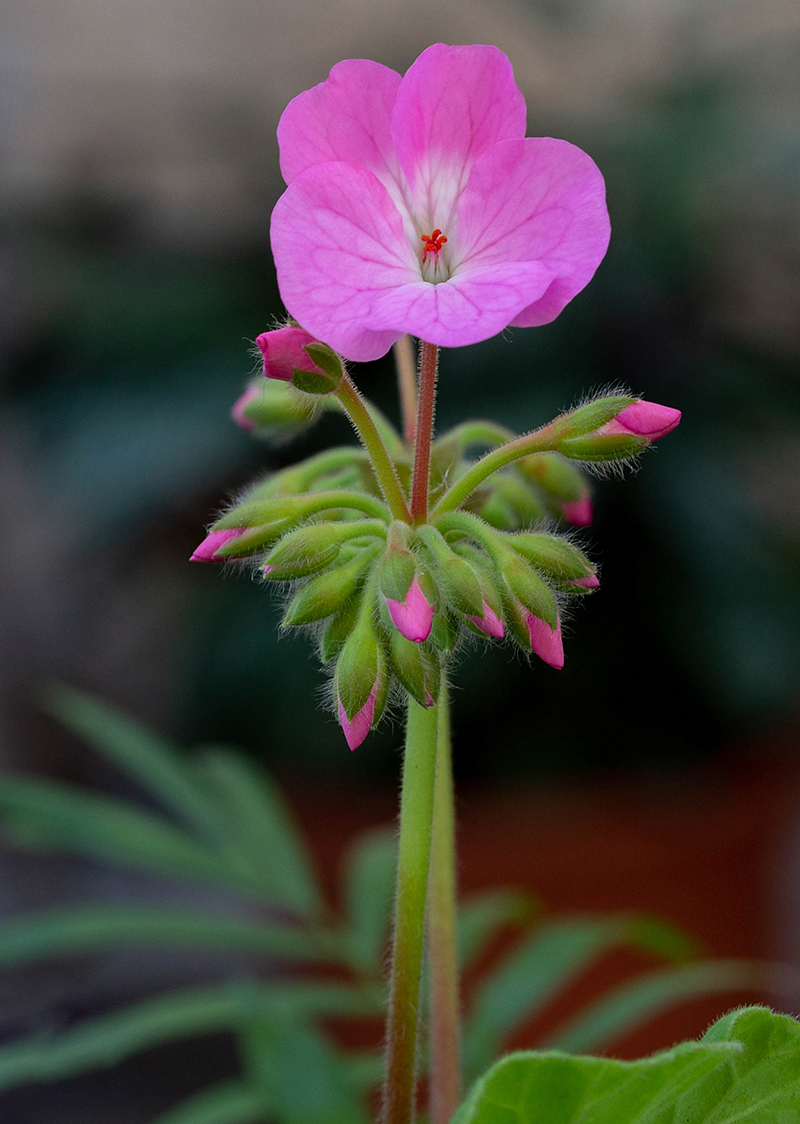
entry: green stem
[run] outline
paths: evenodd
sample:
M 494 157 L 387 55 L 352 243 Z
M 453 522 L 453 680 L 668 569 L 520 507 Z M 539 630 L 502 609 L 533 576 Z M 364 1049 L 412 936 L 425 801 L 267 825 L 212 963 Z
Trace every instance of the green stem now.
M 352 380 L 346 373 L 342 378 L 335 393 L 347 413 L 371 459 L 376 477 L 394 518 L 410 523 L 410 516 L 407 504 L 394 467 L 374 420 Z
M 439 698 L 439 714 L 433 816 L 431 862 L 428 892 L 428 931 L 430 978 L 430 1112 L 431 1124 L 448 1124 L 459 1104 L 461 1090 L 459 1021 L 460 1017 L 458 960 L 457 956 L 455 830 L 449 708 L 446 681 L 443 674 Z
M 397 886 L 387 1027 L 387 1064 L 382 1124 L 411 1124 L 414 1114 L 420 984 L 425 925 L 425 910 L 429 869 L 437 745 L 438 707 L 423 708 L 409 697 L 401 799 Z
M 406 335 L 395 343 L 394 352 L 398 376 L 398 384 L 403 422 L 403 433 L 406 440 L 410 445 L 414 444 L 416 429 L 417 389 L 416 368 L 411 337 Z
M 515 461 L 532 454 L 557 449 L 559 442 L 559 436 L 555 430 L 555 422 L 546 427 L 514 439 L 489 452 L 472 465 L 442 496 L 432 513 L 432 518 L 454 510 L 492 473 Z
M 416 526 L 427 522 L 430 466 L 430 453 L 433 429 L 438 361 L 438 346 L 423 341 L 421 347 L 419 390 L 411 499 L 411 519 Z

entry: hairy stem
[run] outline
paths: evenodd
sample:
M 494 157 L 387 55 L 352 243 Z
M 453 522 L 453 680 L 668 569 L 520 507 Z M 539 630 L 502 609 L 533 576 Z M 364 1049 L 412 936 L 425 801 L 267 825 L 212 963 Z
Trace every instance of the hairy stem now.
M 414 459 L 411 500 L 411 519 L 416 526 L 427 521 L 430 465 L 430 452 L 433 428 L 438 360 L 438 347 L 423 341 L 421 345 L 419 393 L 414 450 Z
M 517 460 L 535 453 L 557 450 L 560 437 L 555 428 L 555 422 L 546 427 L 514 439 L 488 453 L 477 461 L 446 491 L 437 504 L 432 514 L 434 517 L 455 510 L 489 476 L 494 472 Z
M 410 522 L 410 516 L 407 504 L 393 464 L 370 412 L 349 375 L 344 374 L 335 393 L 351 420 L 371 460 L 376 477 L 394 518 Z
M 437 745 L 438 707 L 423 708 L 409 697 L 401 799 L 398 869 L 387 1027 L 387 1064 L 382 1118 L 383 1124 L 410 1124 L 414 1117 L 420 984 L 425 925 L 425 910 L 429 869 Z
M 397 367 L 399 391 L 403 424 L 403 433 L 406 440 L 410 445 L 414 444 L 416 429 L 417 389 L 416 368 L 411 337 L 406 334 L 394 344 L 394 354 Z
M 428 891 L 428 931 L 430 978 L 430 1112 L 431 1124 L 448 1124 L 459 1104 L 461 1091 L 459 1018 L 460 1014 L 456 922 L 456 874 L 454 805 L 449 712 L 446 681 L 443 677 L 439 698 L 439 713 L 433 815 L 431 861 Z

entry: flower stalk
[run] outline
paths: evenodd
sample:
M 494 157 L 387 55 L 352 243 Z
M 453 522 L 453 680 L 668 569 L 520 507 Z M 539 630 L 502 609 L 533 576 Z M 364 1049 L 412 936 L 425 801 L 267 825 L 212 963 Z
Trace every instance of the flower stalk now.
M 439 719 L 439 706 L 422 707 L 409 696 L 401 798 L 397 886 L 392 953 L 386 1051 L 387 1057 L 382 1124 L 410 1124 L 414 1117 L 418 1026 L 421 972 L 425 927 L 425 910 L 429 873 Z
M 394 354 L 397 368 L 398 380 L 398 385 L 403 423 L 403 434 L 408 444 L 413 446 L 416 432 L 417 384 L 416 366 L 414 357 L 412 341 L 410 335 L 404 335 L 394 345 Z
M 344 374 L 335 393 L 349 417 L 371 459 L 375 473 L 384 496 L 394 518 L 410 522 L 409 510 L 393 464 L 374 421 L 358 390 L 348 374 Z
M 411 500 L 411 519 L 414 525 L 421 525 L 427 521 L 430 468 L 430 456 L 435 408 L 436 384 L 438 369 L 438 346 L 423 341 L 421 345 L 420 362 L 419 395 L 417 413 Z

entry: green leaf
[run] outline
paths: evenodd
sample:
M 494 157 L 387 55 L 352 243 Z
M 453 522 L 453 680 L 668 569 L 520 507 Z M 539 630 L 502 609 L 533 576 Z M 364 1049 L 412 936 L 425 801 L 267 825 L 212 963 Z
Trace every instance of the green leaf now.
M 118 947 L 174 947 L 216 949 L 312 963 L 336 963 L 339 959 L 337 948 L 330 934 L 229 916 L 218 916 L 181 909 L 164 907 L 101 905 L 41 911 L 8 921 L 0 925 L 0 970 L 52 957 Z
M 115 1064 L 134 1054 L 169 1041 L 234 1030 L 241 1026 L 243 1016 L 240 988 L 213 986 L 182 991 L 146 1000 L 132 1006 L 82 1022 L 67 1030 L 42 1033 L 6 1044 L 0 1050 L 0 1090 L 33 1082 L 49 1082 Z M 287 1012 L 297 1017 L 323 1015 L 357 1017 L 374 1013 L 374 997 L 341 984 L 294 983 L 269 985 L 252 985 L 254 996 L 251 1001 L 266 1017 L 275 1018 Z
M 321 894 L 305 845 L 279 790 L 264 771 L 257 768 L 242 756 L 223 747 L 203 747 L 195 763 L 198 778 L 217 803 L 218 814 L 227 826 L 229 834 L 255 874 L 268 898 L 305 917 L 319 916 L 324 908 Z
M 281 1124 L 367 1124 L 367 1118 L 357 1092 L 340 1057 L 325 1037 L 303 1019 L 284 1011 L 265 1017 L 257 1002 L 257 996 L 248 989 L 243 989 L 240 1001 L 243 1017 L 239 1037 L 246 1073 L 265 1104 L 274 1106 L 270 1115 Z
M 660 969 L 624 984 L 582 1010 L 578 1016 L 549 1036 L 543 1044 L 570 1052 L 586 1052 L 603 1046 L 652 1018 L 665 1009 L 692 997 L 747 988 L 762 990 L 768 982 L 768 966 L 740 960 L 718 960 Z
M 788 1016 L 776 1015 L 764 1008 L 745 1008 L 731 1013 L 712 1026 L 700 1042 L 682 1044 L 673 1049 L 636 1062 L 590 1057 L 576 1057 L 554 1051 L 512 1054 L 498 1062 L 477 1082 L 454 1118 L 453 1124 L 795 1124 L 800 1118 L 800 1026 Z
M 215 814 L 213 801 L 198 786 L 191 770 L 191 763 L 174 745 L 110 707 L 70 687 L 56 684 L 46 692 L 44 701 L 47 709 L 64 725 L 87 741 L 92 747 L 134 778 L 164 806 L 175 813 L 189 826 L 212 838 L 219 836 L 219 817 Z
M 521 1024 L 541 1009 L 561 989 L 583 970 L 615 946 L 629 944 L 662 955 L 667 947 L 683 951 L 688 947 L 671 927 L 639 915 L 621 915 L 610 918 L 547 923 L 539 927 L 509 954 L 478 992 L 465 1028 L 464 1047 L 465 1067 L 469 1075 L 479 1072 L 496 1056 L 504 1040 Z
M 222 885 L 256 896 L 263 896 L 256 880 L 250 873 L 231 864 L 225 856 L 216 854 L 202 842 L 158 816 L 126 805 L 115 799 L 81 790 L 58 782 L 34 778 L 13 777 L 0 779 L 0 822 L 19 844 L 50 849 L 61 849 L 129 867 L 145 869 L 154 873 Z
M 256 1091 L 240 1080 L 230 1080 L 202 1091 L 157 1118 L 152 1124 L 261 1124 L 270 1114 L 266 1111 L 267 1107 Z
M 346 916 L 350 928 L 347 943 L 354 964 L 365 971 L 380 971 L 388 935 L 397 863 L 397 838 L 395 832 L 383 829 L 361 835 L 347 855 L 344 872 L 344 900 Z
M 510 925 L 526 925 L 532 920 L 538 909 L 538 904 L 532 896 L 524 892 L 505 889 L 473 895 L 460 904 L 458 918 L 458 947 L 459 963 L 463 968 L 474 961 L 484 952 L 497 932 Z

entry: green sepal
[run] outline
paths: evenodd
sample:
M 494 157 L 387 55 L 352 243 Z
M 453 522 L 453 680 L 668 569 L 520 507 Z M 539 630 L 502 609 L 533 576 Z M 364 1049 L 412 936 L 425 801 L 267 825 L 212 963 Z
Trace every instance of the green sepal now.
M 442 589 L 446 603 L 456 611 L 474 615 L 481 615 L 483 607 L 480 582 L 474 570 L 466 560 L 453 552 L 439 531 L 430 525 L 418 528 L 417 537 L 428 550 L 434 563 L 433 576 Z
M 534 614 L 554 629 L 558 627 L 558 611 L 556 599 L 548 586 L 529 564 L 513 552 L 503 553 L 500 564 L 503 576 L 513 597 Z
M 559 503 L 578 501 L 585 495 L 588 489 L 581 472 L 557 453 L 540 453 L 524 458 L 517 462 L 517 467 L 541 489 Z
M 360 610 L 360 598 L 354 598 L 343 605 L 339 612 L 334 615 L 324 628 L 320 640 L 319 654 L 322 662 L 326 663 L 340 652 L 345 642 L 355 626 Z
M 566 457 L 580 461 L 605 463 L 629 459 L 641 453 L 650 443 L 646 438 L 625 434 L 607 434 L 605 435 L 591 435 L 562 441 L 559 447 L 560 452 Z
M 379 565 L 379 575 L 378 580 L 379 588 L 384 597 L 398 601 L 404 601 L 416 575 L 419 563 L 408 546 L 409 528 L 403 521 L 395 520 L 388 526 L 386 551 Z
M 264 575 L 271 580 L 290 580 L 309 576 L 330 565 L 337 557 L 342 544 L 357 537 L 366 536 L 382 537 L 386 526 L 376 520 L 354 520 L 346 522 L 321 522 L 298 528 L 284 536 L 265 559 L 265 565 L 271 568 Z
M 513 507 L 498 490 L 492 490 L 482 504 L 478 505 L 476 510 L 485 521 L 494 528 L 505 531 L 513 531 L 518 526 L 519 522 Z
M 557 436 L 564 439 L 579 438 L 594 432 L 610 421 L 617 417 L 620 412 L 637 400 L 631 395 L 613 395 L 596 399 L 565 414 L 555 420 L 552 426 Z
M 458 622 L 451 613 L 444 611 L 434 612 L 434 614 L 429 641 L 432 646 L 441 651 L 448 652 L 453 650 L 458 640 L 459 632 Z
M 342 363 L 338 356 L 326 344 L 314 342 L 303 347 L 318 370 L 295 368 L 292 378 L 292 385 L 303 393 L 313 395 L 329 395 L 337 389 L 343 375 Z
M 241 535 L 224 544 L 215 551 L 215 556 L 223 558 L 236 558 L 261 551 L 275 543 L 288 531 L 293 527 L 296 521 L 292 519 L 284 519 L 276 522 L 254 527 Z
M 527 615 L 524 608 L 507 590 L 503 600 L 502 618 L 507 632 L 511 634 L 512 638 L 527 651 L 531 650 L 530 636 L 527 626 Z
M 319 416 L 316 404 L 303 397 L 288 383 L 278 380 L 266 379 L 261 375 L 248 383 L 248 390 L 254 390 L 258 392 L 241 411 L 242 417 L 252 424 L 251 435 L 264 440 L 281 441 L 292 437 L 313 424 Z
M 504 536 L 504 540 L 517 552 L 550 577 L 563 581 L 580 579 L 594 573 L 594 569 L 584 554 L 565 539 L 543 533 L 520 532 Z
M 481 590 L 481 597 L 498 617 L 502 617 L 503 605 L 502 594 L 498 587 L 497 573 L 490 557 L 476 545 L 466 540 L 460 540 L 449 544 L 454 552 L 465 558 L 473 568 L 478 578 Z M 484 607 L 481 603 L 481 615 Z
M 334 697 L 340 701 L 348 718 L 352 719 L 364 706 L 375 689 L 375 708 L 373 725 L 377 722 L 385 704 L 388 681 L 386 658 L 382 642 L 377 635 L 373 624 L 369 597 L 365 595 L 356 624 L 345 642 L 338 659 L 334 680 Z
M 440 673 L 438 660 L 427 644 L 409 641 L 395 627 L 390 634 L 390 653 L 392 668 L 401 684 L 420 705 L 426 707 L 432 705 L 437 701 L 440 681 Z
M 287 607 L 282 623 L 284 627 L 301 626 L 321 620 L 337 613 L 355 594 L 362 580 L 363 572 L 377 554 L 377 547 L 358 551 L 354 558 L 313 578 L 299 590 Z

